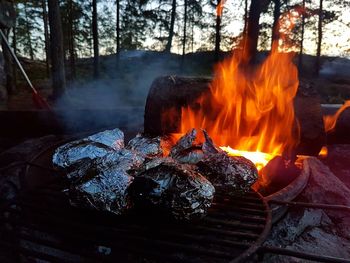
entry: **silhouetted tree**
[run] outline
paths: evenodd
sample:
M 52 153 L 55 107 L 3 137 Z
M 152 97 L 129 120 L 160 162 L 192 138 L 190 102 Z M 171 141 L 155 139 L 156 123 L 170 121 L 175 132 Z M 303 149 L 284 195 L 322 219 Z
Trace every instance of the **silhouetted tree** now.
M 318 75 L 320 70 L 320 58 L 321 54 L 322 36 L 322 31 L 323 9 L 323 0 L 321 0 L 319 1 L 318 20 L 318 35 L 316 56 L 315 67 L 315 74 Z
M 173 39 L 174 33 L 174 29 L 176 14 L 176 10 L 177 4 L 176 0 L 172 0 L 171 17 L 169 29 L 168 36 L 167 44 L 166 45 L 165 52 L 170 52 L 171 50 Z
M 97 78 L 99 77 L 99 44 L 98 27 L 98 23 L 97 4 L 97 0 L 92 0 L 92 29 L 93 37 L 94 57 L 94 77 Z
M 45 51 L 46 73 L 49 78 L 50 72 L 50 61 L 49 56 L 50 58 L 49 51 L 50 47 L 49 46 L 49 37 L 48 20 L 47 7 L 46 0 L 41 0 L 42 8 L 42 14 L 44 29 L 44 33 Z
M 58 0 L 48 0 L 49 15 L 50 35 L 51 58 L 52 64 L 52 77 L 53 93 L 53 97 L 56 98 L 60 97 L 65 91 L 66 85 L 64 64 L 63 43 L 63 39 L 60 9 Z

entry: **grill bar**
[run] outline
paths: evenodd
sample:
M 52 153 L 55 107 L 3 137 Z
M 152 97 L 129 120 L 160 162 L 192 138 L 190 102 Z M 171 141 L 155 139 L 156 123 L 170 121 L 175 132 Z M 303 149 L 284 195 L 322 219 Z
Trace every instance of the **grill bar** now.
M 21 226 L 23 230 L 18 233 L 19 239 L 41 244 L 63 251 L 74 253 L 77 249 L 66 245 L 62 242 L 53 241 L 39 235 L 33 235 L 32 231 L 36 231 L 75 243 L 83 244 L 87 247 L 93 248 L 96 241 L 96 237 L 103 236 L 103 238 L 99 238 L 99 244 L 110 248 L 114 251 L 122 250 L 141 255 L 149 255 L 153 257 L 176 261 L 179 257 L 170 251 L 181 251 L 191 257 L 198 255 L 207 258 L 212 258 L 213 262 L 218 259 L 229 261 L 240 250 L 249 248 L 258 237 L 264 227 L 261 223 L 256 225 L 243 222 L 236 219 L 229 220 L 216 219 L 216 209 L 198 225 L 194 224 L 174 226 L 173 222 L 163 223 L 160 232 L 154 232 L 146 227 L 138 225 L 131 221 L 127 223 L 121 223 L 122 219 L 107 215 L 101 222 L 94 222 L 94 217 L 90 220 L 78 221 L 83 217 L 80 210 L 69 207 L 63 202 L 60 209 L 57 209 L 57 200 L 65 196 L 60 193 L 50 194 L 55 191 L 47 190 L 37 192 L 25 200 L 21 199 L 16 206 L 12 206 L 8 211 L 12 216 L 8 218 L 1 218 L 1 221 Z M 78 250 L 81 257 L 95 258 L 105 261 L 105 257 L 99 257 L 98 254 L 93 254 Z M 221 209 L 229 210 L 232 204 L 228 203 L 223 205 Z M 27 255 L 26 248 L 20 248 L 21 253 Z M 110 218 L 119 224 L 115 225 L 111 224 Z M 71 216 L 69 221 L 65 216 L 67 213 Z M 36 256 L 45 259 L 40 253 Z M 204 246 L 210 243 L 210 248 Z M 120 240 L 115 241 L 116 235 Z M 156 251 L 161 251 L 156 253 L 154 247 L 157 247 Z M 148 249 L 152 252 L 145 253 Z M 258 217 L 261 221 L 264 217 Z M 251 218 L 256 219 L 256 215 Z

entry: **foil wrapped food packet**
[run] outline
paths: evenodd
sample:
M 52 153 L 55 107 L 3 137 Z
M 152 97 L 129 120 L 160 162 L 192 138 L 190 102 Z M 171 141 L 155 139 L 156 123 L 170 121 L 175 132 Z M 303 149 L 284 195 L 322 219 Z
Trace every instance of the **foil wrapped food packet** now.
M 84 162 L 85 166 L 81 166 L 76 170 L 66 176 L 71 180 L 71 185 L 68 192 L 70 203 L 74 206 L 87 208 L 102 211 L 107 211 L 119 215 L 124 213 L 128 210 L 133 207 L 133 203 L 128 193 L 128 189 L 134 178 L 129 173 L 129 171 L 142 165 L 144 158 L 132 151 L 124 149 L 100 158 L 97 158 L 90 162 Z
M 192 129 L 182 136 L 172 148 L 170 152 L 170 157 L 182 163 L 195 164 L 202 160 L 206 154 L 215 153 L 221 151 L 214 144 L 212 140 L 209 136 L 205 130 L 201 130 L 204 136 L 202 140 L 198 139 L 200 134 L 196 129 Z
M 124 136 L 123 132 L 119 129 L 115 129 L 111 130 L 107 130 L 90 136 L 82 139 L 73 141 L 65 144 L 57 148 L 53 155 L 52 159 L 54 167 L 61 169 L 66 169 L 81 160 L 92 160 L 96 158 L 102 157 L 111 153 L 118 151 L 124 147 Z
M 208 209 L 211 205 L 214 195 L 215 189 L 211 183 L 199 173 L 195 171 L 193 166 L 179 163 L 169 158 L 159 159 L 159 158 L 143 165 L 136 176 L 129 190 L 132 197 L 137 204 L 142 204 L 158 206 L 172 215 L 175 219 L 182 220 L 191 220 L 200 218 L 206 215 Z
M 218 152 L 218 153 L 206 155 L 201 161 L 197 163 L 198 171 L 210 181 L 216 189 L 217 191 L 232 195 L 240 195 L 244 193 L 249 191 L 251 186 L 255 183 L 258 178 L 258 173 L 257 169 L 253 163 L 249 160 L 243 157 L 239 156 L 229 156 L 224 152 Z

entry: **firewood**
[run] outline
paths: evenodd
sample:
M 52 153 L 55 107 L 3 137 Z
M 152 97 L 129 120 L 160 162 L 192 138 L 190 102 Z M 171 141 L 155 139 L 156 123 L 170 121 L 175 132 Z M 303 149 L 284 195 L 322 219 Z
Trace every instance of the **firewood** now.
M 146 134 L 157 136 L 158 135 L 176 132 L 180 126 L 181 118 L 181 107 L 188 105 L 197 99 L 202 94 L 209 91 L 210 79 L 202 78 L 185 78 L 174 76 L 166 76 L 155 79 L 149 91 L 146 103 L 145 109 L 144 130 Z M 166 120 L 164 119 L 166 110 L 171 113 Z

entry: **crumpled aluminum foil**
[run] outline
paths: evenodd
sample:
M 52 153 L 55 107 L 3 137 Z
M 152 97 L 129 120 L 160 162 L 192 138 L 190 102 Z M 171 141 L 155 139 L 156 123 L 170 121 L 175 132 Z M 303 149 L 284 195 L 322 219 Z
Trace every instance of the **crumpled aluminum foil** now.
M 144 136 L 140 134 L 137 134 L 136 138 L 131 139 L 127 145 L 126 148 L 131 150 L 136 151 L 147 157 L 151 158 L 158 157 L 162 157 L 163 155 L 163 150 L 161 146 L 161 144 L 162 138 L 158 136 L 159 137 L 154 137 L 152 138 Z
M 140 170 L 130 188 L 131 196 L 134 198 L 135 202 L 155 205 L 164 209 L 176 219 L 181 220 L 191 220 L 202 217 L 207 214 L 207 210 L 211 205 L 215 191 L 213 185 L 204 177 L 193 169 L 193 166 L 178 163 L 170 158 L 162 159 L 158 158 L 145 164 Z
M 124 135 L 122 131 L 118 129 L 104 131 L 79 140 L 73 141 L 58 147 L 53 155 L 53 165 L 58 168 L 62 169 L 66 169 L 78 161 L 85 159 L 88 160 L 92 160 L 96 158 L 101 157 L 119 150 L 124 147 Z
M 205 130 L 202 130 L 205 140 L 203 143 L 196 142 L 197 138 L 197 129 L 192 129 L 179 139 L 177 143 L 173 146 L 170 152 L 170 157 L 171 157 L 180 162 L 183 163 L 195 164 L 202 160 L 206 154 L 215 153 L 222 151 L 216 147 L 211 139 Z
M 143 163 L 144 158 L 132 151 L 124 149 L 117 152 L 112 153 L 100 158 L 94 159 L 93 161 L 81 163 L 80 167 L 69 174 L 67 176 L 72 182 L 68 192 L 70 202 L 73 206 L 82 207 L 103 211 L 108 211 L 118 215 L 123 213 L 132 207 L 133 203 L 128 193 L 128 189 L 133 180 L 133 177 L 129 175 L 129 171 L 138 167 Z
M 204 157 L 201 161 L 197 163 L 198 171 L 210 181 L 218 192 L 224 192 L 231 195 L 239 195 L 249 191 L 251 186 L 255 183 L 258 178 L 258 172 L 254 164 L 249 160 L 243 157 L 239 156 L 229 156 L 224 152 L 219 152 L 215 154 L 209 154 Z

